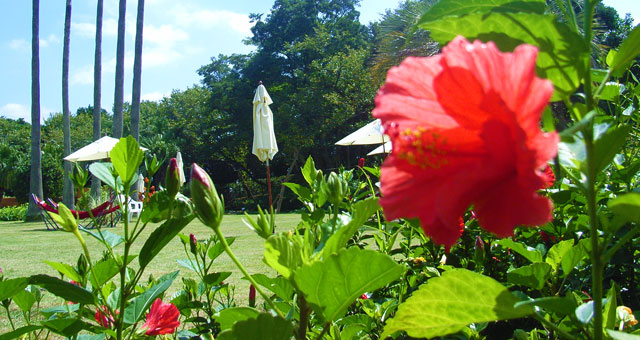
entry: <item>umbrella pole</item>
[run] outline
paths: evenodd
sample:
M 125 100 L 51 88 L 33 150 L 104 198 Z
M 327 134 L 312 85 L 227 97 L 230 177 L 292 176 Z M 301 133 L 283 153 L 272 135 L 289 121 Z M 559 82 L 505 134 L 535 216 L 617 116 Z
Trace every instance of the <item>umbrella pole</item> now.
M 269 162 L 267 159 L 266 163 L 267 179 L 268 193 L 270 212 L 272 208 L 272 199 L 271 184 L 270 171 Z

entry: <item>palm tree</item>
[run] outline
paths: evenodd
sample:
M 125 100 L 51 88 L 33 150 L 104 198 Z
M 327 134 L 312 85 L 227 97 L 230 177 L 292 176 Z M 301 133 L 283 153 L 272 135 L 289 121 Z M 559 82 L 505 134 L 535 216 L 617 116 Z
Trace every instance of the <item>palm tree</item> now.
M 125 28 L 126 6 L 126 0 L 119 0 L 118 34 L 117 39 L 116 64 L 115 81 L 114 107 L 113 124 L 113 137 L 118 138 L 122 137 L 123 129 L 124 79 L 124 68 Z
M 138 0 L 136 31 L 135 46 L 134 69 L 132 91 L 131 120 L 131 134 L 137 141 L 139 138 L 140 103 L 141 97 L 141 70 L 142 56 L 143 34 L 144 6 L 144 0 Z
M 64 156 L 71 154 L 70 128 L 69 95 L 69 59 L 70 37 L 70 27 L 72 4 L 71 0 L 67 0 L 66 5 L 64 29 L 64 33 L 62 67 L 62 106 L 63 114 Z M 63 197 L 63 201 L 68 207 L 73 208 L 74 204 L 73 184 L 71 181 L 69 174 L 72 170 L 70 161 L 64 161 L 64 176 Z
M 97 0 L 97 7 L 96 22 L 95 45 L 94 70 L 94 91 L 93 114 L 93 141 L 98 140 L 101 136 L 101 79 L 102 33 L 103 7 L 103 0 Z M 100 197 L 101 182 L 97 177 L 93 176 L 92 179 L 91 194 L 96 199 Z
M 42 175 L 41 166 L 41 137 L 40 114 L 40 92 L 39 57 L 39 0 L 33 0 L 32 5 L 32 92 L 31 115 L 31 159 L 30 182 L 30 192 L 40 197 L 43 197 Z M 39 209 L 32 200 L 29 200 L 29 205 L 27 215 L 27 220 L 35 220 L 39 218 Z

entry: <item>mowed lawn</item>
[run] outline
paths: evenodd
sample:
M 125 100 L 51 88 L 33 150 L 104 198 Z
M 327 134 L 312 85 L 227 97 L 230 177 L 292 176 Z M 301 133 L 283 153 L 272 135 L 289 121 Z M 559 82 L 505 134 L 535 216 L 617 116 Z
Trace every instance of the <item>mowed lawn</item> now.
M 82 249 L 79 243 L 73 234 L 61 231 L 47 231 L 43 222 L 0 222 L 0 267 L 6 279 L 41 273 L 59 277 L 58 272 L 42 261 L 47 260 L 75 265 Z M 231 248 L 250 273 L 263 273 L 274 277 L 276 272 L 263 263 L 264 241 L 243 223 L 244 215 L 225 215 L 221 226 L 223 234 L 227 237 L 237 237 Z M 177 260 L 186 258 L 181 240 L 177 237 L 170 242 L 148 266 L 143 277 L 144 281 L 151 273 L 155 278 L 180 269 L 180 274 L 167 293 L 171 294 L 181 288 L 182 282 L 181 277 L 195 277 L 190 270 L 178 265 Z M 227 281 L 236 286 L 235 295 L 237 305 L 247 305 L 248 289 L 249 285 L 226 254 L 223 254 L 214 261 L 213 271 L 229 271 L 233 273 Z M 214 233 L 196 218 L 191 223 L 183 229 L 182 234 L 193 233 L 198 240 L 205 240 Z M 293 229 L 300 219 L 299 214 L 279 214 L 276 219 L 276 232 Z M 104 248 L 100 243 L 89 235 L 83 233 L 93 260 L 101 259 Z M 134 255 L 142 247 L 147 237 L 159 224 L 149 224 L 134 245 L 133 250 Z M 1 309 L 0 314 L 0 334 L 10 330 L 5 311 Z M 108 228 L 108 230 L 122 235 L 123 227 L 121 222 L 116 228 Z M 44 301 L 45 307 L 57 304 L 56 299 L 49 298 Z M 17 310 L 12 315 L 14 319 L 21 319 Z M 122 252 L 122 244 L 115 249 Z M 131 263 L 137 268 L 137 259 Z

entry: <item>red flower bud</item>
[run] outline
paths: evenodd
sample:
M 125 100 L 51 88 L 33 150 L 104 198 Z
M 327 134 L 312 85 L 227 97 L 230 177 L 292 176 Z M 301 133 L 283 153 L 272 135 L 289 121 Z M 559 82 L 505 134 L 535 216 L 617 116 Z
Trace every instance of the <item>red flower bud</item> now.
M 368 297 L 367 293 L 363 293 L 360 297 L 360 299 L 367 300 L 369 299 L 369 295 Z
M 363 168 L 365 164 L 365 158 L 360 158 L 358 162 L 358 166 L 361 168 Z
M 194 163 L 191 172 L 191 193 L 197 217 L 207 226 L 213 229 L 218 228 L 222 219 L 224 212 L 224 204 L 222 200 L 218 195 L 214 185 L 209 175 L 204 170 Z
M 103 305 L 103 306 L 100 307 L 96 309 L 96 312 L 94 317 L 97 323 L 103 327 L 106 328 L 112 328 L 114 324 L 115 319 L 114 317 L 109 311 L 107 307 Z M 118 315 L 120 311 L 116 310 L 116 315 Z
M 251 284 L 249 288 L 249 306 L 251 307 L 255 307 L 256 292 L 255 287 Z
M 197 250 L 197 240 L 194 234 L 191 233 L 189 236 L 190 238 L 190 251 L 194 254 L 196 254 Z
M 168 193 L 170 197 L 174 197 L 179 191 L 181 186 L 180 177 L 180 171 L 177 162 L 176 158 L 170 158 L 169 165 L 166 172 L 165 179 L 165 186 Z

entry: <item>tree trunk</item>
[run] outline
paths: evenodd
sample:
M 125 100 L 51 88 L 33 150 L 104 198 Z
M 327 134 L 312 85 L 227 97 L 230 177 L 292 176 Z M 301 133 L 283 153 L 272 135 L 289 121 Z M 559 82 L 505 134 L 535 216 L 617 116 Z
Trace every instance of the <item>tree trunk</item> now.
M 131 135 L 137 140 L 139 140 L 140 103 L 141 99 L 141 80 L 143 33 L 144 9 L 144 0 L 138 0 L 135 46 L 135 51 L 133 71 L 132 97 L 131 112 Z
M 40 109 L 39 49 L 39 0 L 33 0 L 32 29 L 32 77 L 31 130 L 31 158 L 30 181 L 30 192 L 41 198 L 43 197 L 41 162 L 41 142 Z M 39 210 L 35 203 L 30 198 L 27 214 L 27 220 L 35 220 L 39 218 Z
M 64 29 L 62 66 L 62 102 L 63 118 L 64 150 L 63 155 L 68 156 L 71 152 L 70 129 L 69 91 L 69 60 L 70 38 L 70 30 L 72 3 L 72 0 L 67 0 L 66 5 Z M 72 164 L 68 161 L 63 161 L 64 167 L 63 201 L 70 209 L 74 209 L 74 203 L 73 184 L 70 178 L 69 174 L 72 170 Z
M 103 6 L 103 0 L 97 0 L 97 7 L 96 22 L 95 45 L 94 70 L 94 83 L 93 118 L 93 141 L 98 140 L 101 136 L 101 78 L 102 34 Z M 92 176 L 91 195 L 97 200 L 101 194 L 101 182 L 97 177 Z
M 285 177 L 285 178 L 282 183 L 286 183 L 289 179 L 291 176 L 293 169 L 294 168 L 296 163 L 299 156 L 299 148 L 296 148 L 294 152 L 293 159 Z M 281 206 L 283 199 L 285 189 L 285 185 L 281 185 L 280 192 L 277 197 L 276 210 L 275 212 L 278 213 L 280 212 Z
M 113 122 L 113 138 L 121 138 L 123 133 L 123 115 L 124 93 L 124 64 L 125 42 L 125 30 L 126 8 L 126 0 L 119 0 L 119 9 L 118 28 L 117 43 L 116 60 L 115 83 L 114 103 Z

